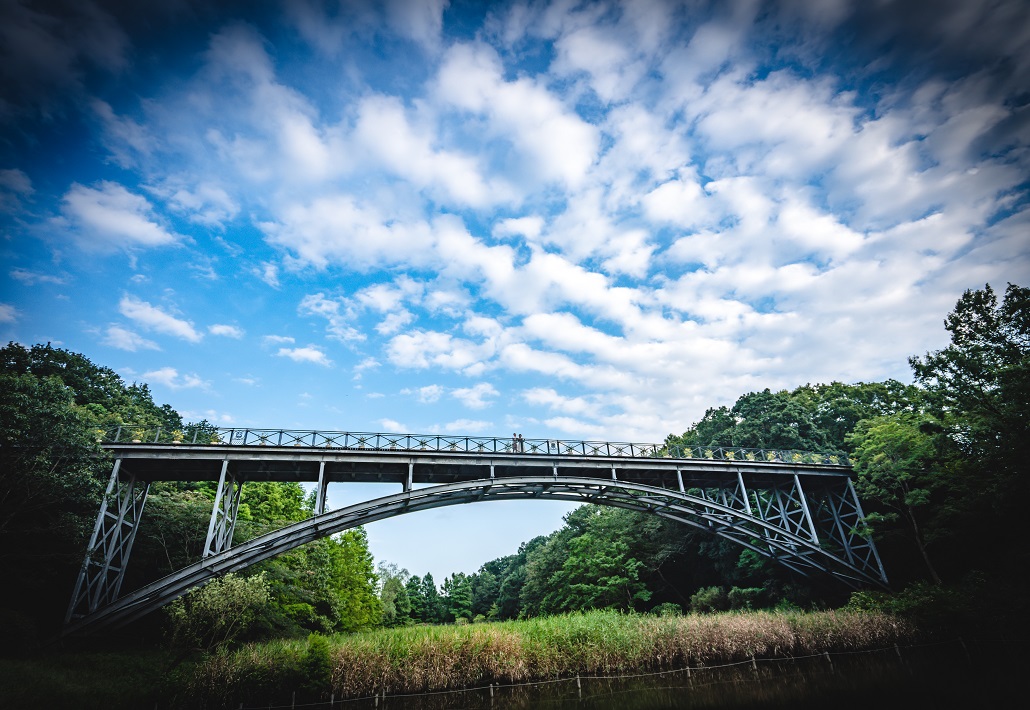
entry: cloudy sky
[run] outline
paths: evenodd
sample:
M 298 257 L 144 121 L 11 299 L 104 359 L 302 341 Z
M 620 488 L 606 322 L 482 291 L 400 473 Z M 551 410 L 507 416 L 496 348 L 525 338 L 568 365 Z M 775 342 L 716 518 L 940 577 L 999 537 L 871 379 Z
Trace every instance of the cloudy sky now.
M 1029 283 L 1030 11 L 1023 0 L 472 2 L 438 0 L 59 2 L 0 1 L 0 339 L 28 344 L 50 341 L 150 385 L 158 402 L 222 425 L 656 441 L 749 391 L 819 382 L 911 379 L 906 358 L 946 343 L 942 320 L 964 289 Z M 467 571 L 560 524 L 565 505 L 493 504 L 424 514 L 369 526 L 374 555 L 420 574 Z M 339 506 L 369 493 L 334 490 L 330 503 Z

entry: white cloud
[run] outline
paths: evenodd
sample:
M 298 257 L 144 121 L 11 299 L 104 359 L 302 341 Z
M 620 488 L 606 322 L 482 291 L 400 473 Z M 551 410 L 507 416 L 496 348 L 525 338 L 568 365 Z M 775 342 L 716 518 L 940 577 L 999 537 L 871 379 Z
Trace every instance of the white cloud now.
M 309 345 L 305 347 L 289 348 L 280 348 L 276 354 L 277 356 L 286 357 L 296 362 L 304 362 L 313 363 L 325 367 L 331 366 L 332 362 L 319 347 L 313 345 Z
M 105 251 L 143 247 L 160 247 L 178 243 L 182 238 L 161 225 L 152 205 L 146 198 L 130 192 L 121 185 L 103 180 L 96 189 L 75 183 L 64 196 L 62 206 L 62 217 L 50 221 L 55 227 L 63 228 L 81 248 L 88 250 Z
M 507 198 L 511 189 L 502 184 L 490 185 L 483 179 L 477 158 L 454 151 L 433 148 L 432 126 L 412 127 L 400 101 L 394 97 L 371 96 L 364 99 L 359 106 L 353 140 L 386 168 L 445 202 L 478 207 Z
M 523 159 L 520 169 L 548 181 L 554 181 L 570 186 L 580 185 L 596 158 L 600 140 L 597 129 L 584 121 L 543 85 L 526 76 L 508 82 L 503 78 L 504 68 L 495 50 L 485 44 L 455 44 L 445 54 L 437 77 L 436 96 L 459 110 L 475 112 L 488 118 L 485 129 L 499 139 L 510 140 L 514 149 Z
M 21 268 L 14 268 L 8 274 L 13 278 L 29 286 L 39 283 L 49 283 L 57 285 L 62 285 L 68 283 L 65 277 L 52 274 L 43 273 Z
M 208 327 L 208 332 L 214 335 L 227 337 L 235 339 L 239 339 L 243 337 L 244 333 L 243 329 L 237 326 L 225 324 L 215 324 Z
M 324 318 L 328 322 L 327 329 L 330 338 L 343 342 L 365 339 L 365 335 L 348 323 L 349 315 L 345 312 L 341 312 L 341 301 L 327 298 L 322 292 L 305 296 L 301 301 L 298 307 L 298 312 L 302 315 L 314 315 Z
M 397 33 L 429 48 L 434 48 L 439 43 L 443 20 L 443 12 L 450 5 L 450 0 L 426 0 L 422 2 L 412 2 L 408 0 L 386 0 L 385 5 L 386 15 L 391 26 Z
M 164 334 L 180 338 L 195 343 L 200 341 L 203 337 L 190 322 L 173 316 L 154 306 L 133 296 L 125 295 L 119 303 L 119 311 L 126 317 L 147 329 Z
M 433 385 L 423 386 L 414 391 L 417 394 L 419 402 L 424 404 L 438 402 L 444 392 L 444 388 L 441 385 Z
M 499 396 L 499 392 L 494 387 L 488 383 L 478 383 L 470 388 L 459 388 L 452 390 L 451 395 L 453 398 L 457 399 L 466 407 L 473 409 L 483 409 L 493 404 L 487 399 Z
M 27 175 L 20 169 L 2 169 L 0 173 L 0 213 L 14 213 L 22 209 L 23 201 L 34 193 L 31 181 Z
M 209 227 L 222 227 L 237 216 L 241 207 L 222 186 L 210 183 L 202 183 L 192 187 L 169 185 L 167 189 L 167 199 L 178 211 L 186 215 L 190 221 Z
M 157 370 L 143 373 L 141 377 L 144 381 L 151 383 L 155 382 L 163 385 L 171 389 L 208 388 L 210 383 L 205 381 L 196 374 L 186 374 L 180 375 L 177 369 L 170 367 L 164 367 Z
M 118 325 L 112 325 L 107 328 L 104 336 L 101 340 L 102 344 L 128 351 L 133 352 L 143 349 L 160 350 L 159 346 L 154 342 L 145 338 L 134 332 Z
M 274 288 L 279 288 L 281 284 L 279 278 L 279 269 L 277 265 L 270 263 L 266 263 L 253 269 L 252 272 L 268 285 Z
M 18 311 L 13 305 L 5 303 L 0 303 L 0 323 L 14 323 L 20 315 Z
M 267 345 L 293 344 L 295 341 L 294 337 L 275 335 L 264 335 L 262 341 Z

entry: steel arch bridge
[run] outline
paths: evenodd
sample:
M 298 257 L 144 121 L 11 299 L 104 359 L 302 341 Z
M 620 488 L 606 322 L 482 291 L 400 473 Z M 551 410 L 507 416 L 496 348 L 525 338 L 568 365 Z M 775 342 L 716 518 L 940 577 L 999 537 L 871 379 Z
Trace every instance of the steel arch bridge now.
M 179 433 L 144 427 L 119 427 L 97 435 L 115 461 L 67 614 L 64 634 L 87 633 L 136 620 L 219 575 L 235 571 L 317 539 L 375 521 L 439 507 L 484 501 L 545 499 L 600 504 L 648 513 L 698 528 L 752 550 L 803 575 L 827 574 L 854 588 L 888 585 L 876 548 L 864 529 L 862 509 L 850 479 L 851 469 L 843 457 L 794 451 L 729 448 L 664 449 L 654 444 L 535 439 L 252 429 L 206 429 L 184 440 Z M 202 559 L 124 596 L 122 582 L 152 481 L 217 481 Z M 315 512 L 310 518 L 233 546 L 232 538 L 242 487 L 246 481 L 288 481 L 316 483 Z M 328 483 L 392 482 L 400 485 L 400 492 L 331 511 L 324 509 Z

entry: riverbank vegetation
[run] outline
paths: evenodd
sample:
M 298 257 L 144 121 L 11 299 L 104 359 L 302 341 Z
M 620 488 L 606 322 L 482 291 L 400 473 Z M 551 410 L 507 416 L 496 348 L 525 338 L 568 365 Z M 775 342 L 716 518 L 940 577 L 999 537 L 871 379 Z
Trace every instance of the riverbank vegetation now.
M 659 615 L 596 611 L 514 621 L 379 629 L 351 634 L 249 643 L 231 650 L 206 655 L 174 672 L 167 697 L 170 707 L 251 705 L 297 693 L 298 702 L 371 696 L 385 691 L 391 694 L 418 693 L 495 684 L 506 685 L 582 676 L 614 676 L 724 664 L 750 659 L 787 658 L 878 649 L 911 643 L 918 637 L 914 625 L 884 613 L 845 611 L 812 612 L 727 612 L 719 614 Z

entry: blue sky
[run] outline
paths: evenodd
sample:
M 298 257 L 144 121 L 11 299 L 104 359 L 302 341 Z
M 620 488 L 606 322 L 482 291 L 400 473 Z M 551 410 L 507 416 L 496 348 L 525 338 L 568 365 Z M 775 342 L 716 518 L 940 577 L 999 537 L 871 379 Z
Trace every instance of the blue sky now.
M 1024 1 L 803 2 L 370 2 L 22 2 L 0 1 L 0 338 L 28 344 L 51 341 L 151 386 L 156 400 L 221 425 L 658 441 L 748 391 L 821 382 L 911 379 L 906 358 L 946 343 L 942 321 L 964 289 L 1030 283 L 1028 216 L 1030 18 Z M 509 503 L 436 511 L 368 526 L 374 556 L 419 574 L 467 571 L 559 526 L 567 505 Z M 334 507 L 369 495 L 372 489 L 330 490 Z

